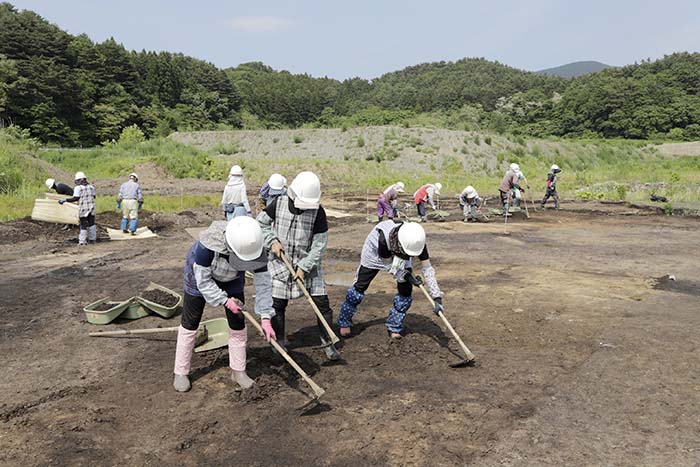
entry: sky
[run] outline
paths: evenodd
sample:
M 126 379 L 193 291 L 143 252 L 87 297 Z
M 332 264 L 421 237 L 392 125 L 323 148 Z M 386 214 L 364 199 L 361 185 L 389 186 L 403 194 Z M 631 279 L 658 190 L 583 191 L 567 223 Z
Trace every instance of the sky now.
M 451 61 L 466 57 L 482 57 L 522 69 L 534 71 L 580 60 L 594 60 L 617 66 L 680 51 L 700 51 L 700 1 L 696 0 L 461 0 L 311 0 L 307 1 L 225 0 L 8 0 L 19 9 L 30 9 L 72 34 L 84 33 L 97 42 L 113 37 L 129 49 L 179 52 L 211 62 L 222 68 L 258 60 L 278 70 L 343 79 L 357 76 L 370 79 L 415 64 L 437 61 Z

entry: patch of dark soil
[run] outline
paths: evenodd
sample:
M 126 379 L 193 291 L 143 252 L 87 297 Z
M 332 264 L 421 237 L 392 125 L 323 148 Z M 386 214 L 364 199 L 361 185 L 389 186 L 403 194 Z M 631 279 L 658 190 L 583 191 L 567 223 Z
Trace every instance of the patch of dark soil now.
M 337 260 L 349 260 L 356 261 L 360 259 L 360 251 L 355 249 L 347 248 L 326 248 L 326 257 L 330 259 Z
M 700 282 L 696 282 L 684 280 L 679 280 L 671 278 L 672 277 L 667 275 L 656 278 L 653 288 L 659 290 L 671 291 L 696 296 L 700 296 Z
M 55 240 L 62 241 L 68 238 L 76 236 L 77 226 L 72 226 L 67 230 L 62 230 L 63 226 L 62 224 L 43 222 L 33 220 L 29 217 L 6 222 L 0 224 L 0 245 L 10 244 L 30 240 L 37 240 L 40 238 L 49 238 Z
M 281 391 L 286 386 L 285 382 L 275 375 L 269 374 L 264 374 L 255 379 L 255 384 L 250 388 L 246 390 L 237 391 L 231 394 L 232 399 L 236 401 L 248 403 L 262 401 Z
M 144 299 L 163 306 L 167 307 L 171 307 L 177 304 L 178 298 L 173 295 L 161 290 L 155 289 L 143 291 L 140 295 Z
M 112 302 L 104 302 L 92 308 L 95 311 L 106 311 L 116 306 L 116 303 Z

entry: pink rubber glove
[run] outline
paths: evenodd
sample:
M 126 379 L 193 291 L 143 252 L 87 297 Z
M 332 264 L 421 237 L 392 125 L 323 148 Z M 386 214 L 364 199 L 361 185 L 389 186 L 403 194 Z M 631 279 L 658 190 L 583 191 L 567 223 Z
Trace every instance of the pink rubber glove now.
M 233 313 L 236 314 L 242 309 L 240 302 L 236 299 L 232 297 L 229 297 L 225 303 L 224 306 Z
M 276 335 L 274 330 L 269 319 L 262 319 L 261 322 L 261 326 L 263 330 L 265 338 L 266 338 L 269 343 L 272 339 L 276 339 Z

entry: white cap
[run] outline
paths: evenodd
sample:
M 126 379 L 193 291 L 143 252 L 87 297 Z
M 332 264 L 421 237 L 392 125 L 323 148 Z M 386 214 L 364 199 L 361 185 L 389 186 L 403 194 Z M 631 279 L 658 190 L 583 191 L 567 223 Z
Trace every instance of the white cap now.
M 321 190 L 319 178 L 312 172 L 306 171 L 298 174 L 290 185 L 288 190 L 290 198 L 294 201 L 294 206 L 299 209 L 317 209 L 320 204 Z
M 287 181 L 285 177 L 277 173 L 273 173 L 270 177 L 268 181 L 268 185 L 269 185 L 271 189 L 278 190 L 282 190 L 285 186 Z
M 238 258 L 245 261 L 251 261 L 260 257 L 263 250 L 263 234 L 259 223 L 251 217 L 245 216 L 238 216 L 229 221 L 226 226 L 225 233 L 225 238 L 228 245 Z
M 138 175 L 136 173 L 132 172 L 129 176 L 130 178 L 132 177 L 137 180 L 138 180 Z
M 423 228 L 420 224 L 413 222 L 406 222 L 400 226 L 398 233 L 398 240 L 404 252 L 410 256 L 419 256 L 422 252 L 425 246 L 426 240 L 425 232 Z
M 238 165 L 235 165 L 230 169 L 229 176 L 242 176 L 243 174 L 242 168 Z
M 435 183 L 434 185 L 435 189 L 435 193 L 439 195 L 442 188 L 443 187 L 441 183 Z
M 405 186 L 403 182 L 399 181 L 395 184 L 397 192 L 401 193 L 405 192 L 404 191 Z
M 553 171 L 558 170 L 560 170 L 559 166 L 555 164 L 554 163 L 551 167 L 552 172 Z
M 85 174 L 82 172 L 80 171 L 75 173 L 74 180 L 86 179 L 87 178 Z
M 518 164 L 516 163 L 511 163 L 510 165 L 510 169 L 515 172 L 519 172 L 520 170 L 520 168 Z
M 55 179 L 51 178 L 48 178 L 45 182 L 45 184 L 48 189 L 52 189 L 55 183 Z
M 476 190 L 475 190 L 473 186 L 467 186 L 465 189 L 465 191 L 468 199 L 469 198 L 474 198 L 478 196 L 478 194 Z

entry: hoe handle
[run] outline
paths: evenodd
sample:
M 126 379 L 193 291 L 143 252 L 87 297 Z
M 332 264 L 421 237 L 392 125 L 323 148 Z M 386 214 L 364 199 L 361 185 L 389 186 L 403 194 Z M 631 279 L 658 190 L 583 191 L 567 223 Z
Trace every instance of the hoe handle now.
M 295 361 L 288 354 L 283 347 L 279 345 L 275 339 L 271 339 L 269 342 L 275 349 L 296 371 L 312 389 L 318 400 L 325 392 L 321 387 L 317 385 Z M 246 319 L 264 336 L 264 333 L 262 328 L 258 321 L 246 311 L 242 311 Z
M 328 323 L 323 316 L 307 290 L 304 283 L 301 279 L 297 278 L 296 280 L 298 285 L 303 292 L 310 304 L 314 312 L 330 337 L 332 345 L 340 341 L 339 339 L 335 334 Z M 280 256 L 293 278 L 296 273 L 285 252 L 283 250 Z
M 471 361 L 475 359 L 475 357 L 471 351 L 467 347 L 451 325 L 443 313 L 439 312 L 438 314 L 441 319 L 445 325 L 451 333 L 460 346 L 464 353 L 467 361 Z M 433 307 L 435 306 L 435 302 L 423 284 L 420 284 L 420 288 Z
M 88 336 L 97 337 L 105 337 L 121 335 L 138 334 L 169 332 L 177 331 L 179 327 L 168 327 L 166 328 L 149 328 L 145 329 L 125 330 L 106 331 L 96 332 L 90 332 Z

